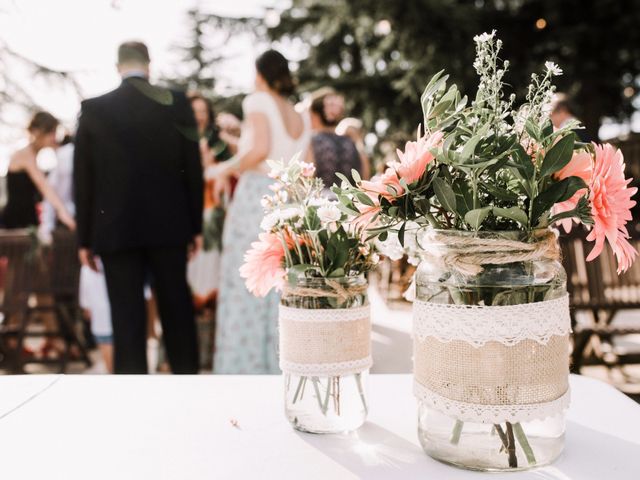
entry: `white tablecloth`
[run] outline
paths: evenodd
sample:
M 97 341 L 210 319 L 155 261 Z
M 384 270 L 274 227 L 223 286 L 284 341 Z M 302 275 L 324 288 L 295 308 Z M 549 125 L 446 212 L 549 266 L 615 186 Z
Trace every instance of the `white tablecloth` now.
M 416 437 L 416 405 L 411 393 L 411 377 L 407 375 L 373 375 L 370 382 L 371 410 L 368 422 L 356 433 L 349 435 L 310 435 L 294 431 L 282 415 L 282 379 L 272 376 L 55 376 L 0 377 L 0 478 L 8 480 L 66 480 L 133 479 L 137 480 L 246 479 L 393 479 L 450 480 L 478 478 L 491 475 L 460 470 L 434 461 L 422 452 Z M 508 480 L 532 479 L 581 480 L 640 480 L 640 406 L 606 384 L 582 377 L 571 377 L 573 403 L 569 412 L 565 453 L 554 465 L 527 472 L 507 474 Z

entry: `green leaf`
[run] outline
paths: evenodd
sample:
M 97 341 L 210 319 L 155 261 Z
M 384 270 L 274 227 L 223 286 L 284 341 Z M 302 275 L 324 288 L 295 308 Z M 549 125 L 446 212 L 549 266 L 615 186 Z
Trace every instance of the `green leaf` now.
M 525 129 L 531 138 L 538 142 L 540 141 L 540 131 L 538 127 L 531 119 L 527 119 L 525 123 Z
M 352 185 L 351 183 L 344 174 L 337 172 L 335 174 L 341 181 L 345 183 L 351 187 Z
M 571 133 L 560 139 L 545 155 L 540 172 L 541 177 L 547 177 L 558 171 L 567 165 L 572 158 L 575 140 L 575 134 Z
M 375 206 L 375 205 L 372 199 L 365 193 L 360 191 L 356 191 L 355 194 L 358 200 L 362 203 L 368 206 Z
M 528 218 L 526 213 L 521 209 L 517 207 L 506 208 L 494 207 L 493 208 L 492 212 L 494 216 L 507 218 L 513 220 L 522 225 L 526 227 L 528 224 Z
M 288 279 L 289 283 L 294 284 L 297 282 L 298 278 L 305 275 L 307 271 L 316 269 L 313 265 L 307 264 L 298 264 L 289 268 L 287 272 Z
M 484 207 L 469 211 L 465 216 L 465 222 L 471 226 L 474 230 L 478 230 L 483 222 L 486 218 L 492 209 L 492 207 Z
M 446 181 L 439 177 L 435 177 L 433 181 L 433 186 L 436 196 L 442 207 L 449 211 L 453 213 L 457 213 L 456 204 L 456 199 L 455 194 L 451 186 Z
M 532 222 L 531 226 L 535 226 L 539 218 L 546 212 L 550 210 L 554 204 L 570 199 L 579 189 L 587 188 L 586 182 L 578 177 L 573 176 L 564 179 L 558 182 L 553 183 L 549 188 L 539 194 L 533 201 L 531 218 Z
M 515 145 L 513 159 L 515 163 L 515 166 L 523 177 L 528 180 L 533 179 L 535 171 L 535 167 L 531 157 L 526 152 L 521 144 L 518 143 Z
M 351 172 L 352 177 L 355 183 L 358 184 L 361 182 L 361 178 L 359 173 L 356 169 L 352 169 Z
M 405 234 L 406 222 L 404 222 L 401 226 L 398 232 L 398 238 L 401 245 L 402 246 L 404 247 L 404 240 Z

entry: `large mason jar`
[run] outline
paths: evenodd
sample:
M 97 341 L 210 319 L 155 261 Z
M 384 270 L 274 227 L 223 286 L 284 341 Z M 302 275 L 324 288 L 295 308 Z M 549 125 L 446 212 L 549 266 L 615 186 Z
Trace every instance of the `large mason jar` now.
M 363 424 L 368 412 L 367 386 L 369 369 L 371 365 L 370 340 L 370 310 L 367 294 L 367 283 L 363 275 L 337 278 L 300 277 L 294 286 L 288 286 L 283 293 L 280 308 L 279 320 L 280 336 L 280 366 L 284 374 L 285 398 L 285 415 L 295 429 L 312 433 L 337 433 L 355 430 Z
M 570 321 L 565 271 L 560 263 L 556 236 L 550 231 L 522 232 L 476 232 L 425 229 L 418 236 L 424 256 L 416 274 L 417 299 L 414 306 L 414 390 L 419 402 L 418 431 L 420 442 L 426 453 L 441 461 L 472 470 L 520 470 L 550 463 L 560 455 L 564 447 L 565 411 L 569 401 L 568 377 Z

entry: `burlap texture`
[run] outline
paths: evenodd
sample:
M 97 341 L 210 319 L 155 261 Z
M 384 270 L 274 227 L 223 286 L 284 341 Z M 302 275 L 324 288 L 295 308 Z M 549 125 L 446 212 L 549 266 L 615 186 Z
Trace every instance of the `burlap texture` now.
M 280 356 L 286 362 L 300 364 L 329 364 L 358 361 L 369 357 L 371 348 L 370 333 L 371 329 L 370 314 L 367 308 L 359 318 L 347 321 L 340 319 L 331 322 L 332 310 L 321 311 L 326 317 L 321 321 L 297 321 L 289 318 L 281 312 L 279 320 Z M 309 314 L 317 317 L 319 310 L 307 310 Z M 300 312 L 305 309 L 296 309 Z
M 441 396 L 456 401 L 484 405 L 520 405 L 550 402 L 562 396 L 568 390 L 569 358 L 569 340 L 566 336 L 554 336 L 544 345 L 532 340 L 524 340 L 513 346 L 506 346 L 498 342 L 490 342 L 481 347 L 475 347 L 464 341 L 456 340 L 445 343 L 433 337 L 427 337 L 424 341 L 414 340 L 414 369 L 415 379 L 423 386 Z

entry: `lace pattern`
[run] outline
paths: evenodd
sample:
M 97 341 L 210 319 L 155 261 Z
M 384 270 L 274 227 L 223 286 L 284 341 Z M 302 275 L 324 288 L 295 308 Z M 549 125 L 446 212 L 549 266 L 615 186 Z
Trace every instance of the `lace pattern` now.
M 570 392 L 569 388 L 559 399 L 548 402 L 532 404 L 510 405 L 489 405 L 469 403 L 448 399 L 428 389 L 418 382 L 414 380 L 414 394 L 418 400 L 425 403 L 430 407 L 446 415 L 462 421 L 489 424 L 501 423 L 507 421 L 512 423 L 525 422 L 544 419 L 561 413 L 568 408 L 570 401 Z
M 280 368 L 284 373 L 302 376 L 336 376 L 349 375 L 359 373 L 369 369 L 373 363 L 372 357 L 370 356 L 362 359 L 351 361 L 335 363 L 307 364 L 288 362 L 283 359 L 280 360 Z
M 414 338 L 423 342 L 427 336 L 434 337 L 445 343 L 455 340 L 462 340 L 476 347 L 482 347 L 488 342 L 498 342 L 508 346 L 513 346 L 524 340 L 532 340 L 545 346 L 553 335 L 563 336 L 570 333 L 569 297 L 567 295 L 553 300 L 524 304 L 504 306 L 474 306 L 439 304 L 416 300 L 413 305 L 413 330 Z

